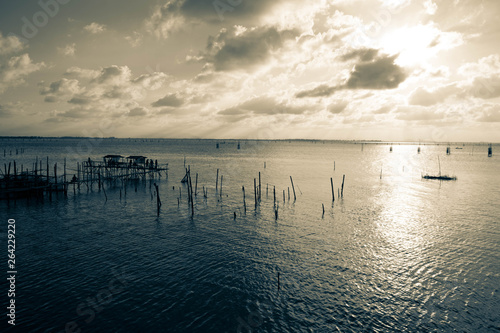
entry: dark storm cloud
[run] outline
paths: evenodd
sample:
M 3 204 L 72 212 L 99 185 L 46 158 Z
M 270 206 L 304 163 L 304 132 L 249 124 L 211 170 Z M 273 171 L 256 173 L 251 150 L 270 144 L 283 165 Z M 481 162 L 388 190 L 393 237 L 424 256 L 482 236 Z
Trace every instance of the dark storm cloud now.
M 209 37 L 207 45 L 206 52 L 202 55 L 202 59 L 209 63 L 213 64 L 216 71 L 225 71 L 246 68 L 267 61 L 272 52 L 282 47 L 285 41 L 293 38 L 300 33 L 295 30 L 279 30 L 275 27 L 259 27 L 254 29 L 248 30 L 240 34 L 236 35 L 234 30 L 230 31 L 224 29 L 215 37 Z
M 184 100 L 180 98 L 175 94 L 169 94 L 164 97 L 151 104 L 154 107 L 179 107 L 183 105 L 184 104 Z
M 321 85 L 313 89 L 301 91 L 296 94 L 296 98 L 313 97 L 325 97 L 334 94 L 337 90 L 346 89 L 372 89 L 376 90 L 389 89 L 395 89 L 408 77 L 403 68 L 393 63 L 397 56 L 380 55 L 374 58 L 378 51 L 374 50 L 367 50 L 365 49 L 349 53 L 345 59 L 359 58 L 360 61 L 356 64 L 351 72 L 349 77 L 345 84 L 337 86 Z M 369 59 L 367 62 L 362 59 Z

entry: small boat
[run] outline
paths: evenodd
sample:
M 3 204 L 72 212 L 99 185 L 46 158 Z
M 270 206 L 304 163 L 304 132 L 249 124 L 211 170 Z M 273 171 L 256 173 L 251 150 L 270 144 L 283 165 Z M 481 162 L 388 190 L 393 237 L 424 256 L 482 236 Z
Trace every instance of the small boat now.
M 438 155 L 439 173 L 436 177 L 436 175 L 428 175 L 430 174 L 422 175 L 423 180 L 424 179 L 439 180 L 451 181 L 452 180 L 457 180 L 457 177 L 455 176 L 442 175 L 441 172 L 439 156 Z
M 464 149 L 461 147 L 457 147 L 454 149 Z
M 447 180 L 455 180 L 458 178 L 454 176 L 440 175 L 436 176 L 425 174 L 427 175 L 422 175 L 422 178 L 425 179 L 430 179 Z

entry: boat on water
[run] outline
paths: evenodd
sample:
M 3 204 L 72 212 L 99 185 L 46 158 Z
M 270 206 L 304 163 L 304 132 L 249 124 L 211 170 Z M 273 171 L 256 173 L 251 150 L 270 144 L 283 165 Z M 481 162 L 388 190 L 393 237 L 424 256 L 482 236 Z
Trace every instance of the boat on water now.
M 426 174 L 427 175 L 422 175 L 422 178 L 425 179 L 429 179 L 446 180 L 457 180 L 457 177 L 455 176 L 439 175 L 435 176 Z
M 441 172 L 441 170 L 439 157 L 438 155 L 439 173 L 438 175 L 430 175 L 428 174 L 422 175 L 422 179 L 438 180 L 442 180 L 447 181 L 457 180 L 457 177 L 455 176 L 442 175 Z

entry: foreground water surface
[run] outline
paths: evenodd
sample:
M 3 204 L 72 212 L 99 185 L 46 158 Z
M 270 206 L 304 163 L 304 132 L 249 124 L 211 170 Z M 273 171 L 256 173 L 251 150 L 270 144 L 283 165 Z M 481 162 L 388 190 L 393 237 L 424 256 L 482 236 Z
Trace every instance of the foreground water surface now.
M 60 163 L 66 157 L 70 174 L 79 161 L 91 158 L 100 161 L 105 154 L 143 155 L 169 165 L 168 177 L 157 180 L 163 205 L 158 217 L 150 181 L 130 185 L 120 199 L 120 187 L 106 186 L 106 195 L 95 187 L 90 191 L 83 187 L 74 194 L 71 186 L 67 198 L 56 194 L 52 199 L 0 202 L 2 221 L 2 239 L 7 243 L 7 218 L 16 219 L 17 305 L 16 328 L 28 332 L 126 332 L 405 332 L 491 332 L 500 331 L 500 162 L 496 145 L 493 157 L 487 157 L 486 146 L 461 145 L 447 156 L 445 145 L 421 145 L 421 154 L 417 153 L 417 145 L 403 144 L 377 144 L 295 141 L 241 141 L 241 149 L 237 149 L 237 141 L 220 141 L 220 149 L 213 140 L 162 140 L 4 139 L 0 141 L 2 167 L 12 161 L 29 166 L 37 157 Z M 187 197 L 187 189 L 180 181 L 184 174 L 184 161 L 198 177 L 198 191 L 208 187 L 208 199 L 198 193 L 194 201 L 195 215 L 191 218 Z M 443 173 L 457 176 L 457 181 L 445 182 L 420 179 L 422 173 L 439 173 L 438 155 Z M 253 181 L 261 171 L 262 195 L 260 204 L 255 209 Z M 223 195 L 215 191 L 217 168 L 223 177 Z M 332 203 L 330 176 L 334 182 L 336 201 Z M 274 213 L 274 187 L 278 203 L 278 220 Z M 344 174 L 344 198 L 337 198 Z M 246 190 L 247 211 L 244 213 L 242 187 Z M 290 175 L 294 182 L 297 197 L 294 203 Z M 24 147 L 24 154 L 9 153 Z M 0 325 L 7 327 L 5 314 Z

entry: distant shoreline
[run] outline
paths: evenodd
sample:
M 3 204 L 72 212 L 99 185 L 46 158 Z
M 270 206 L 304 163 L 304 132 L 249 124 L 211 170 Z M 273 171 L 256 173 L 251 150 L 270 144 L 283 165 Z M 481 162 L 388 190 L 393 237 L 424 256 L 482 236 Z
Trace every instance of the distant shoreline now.
M 499 145 L 500 142 L 444 142 L 422 141 L 418 142 L 414 141 L 396 141 L 374 140 L 358 140 L 354 139 L 350 140 L 326 139 L 300 139 L 296 138 L 292 139 L 255 139 L 251 138 L 245 139 L 240 139 L 234 138 L 228 139 L 206 138 L 150 138 L 132 137 L 128 138 L 106 137 L 84 137 L 66 136 L 56 137 L 34 136 L 0 136 L 0 140 L 13 140 L 17 139 L 28 140 L 121 140 L 143 140 L 152 141 L 156 140 L 169 141 L 203 141 L 226 142 L 250 141 L 273 142 L 285 141 L 304 142 L 331 142 L 340 143 L 363 144 L 412 145 L 451 145 L 449 146 L 462 145 Z

